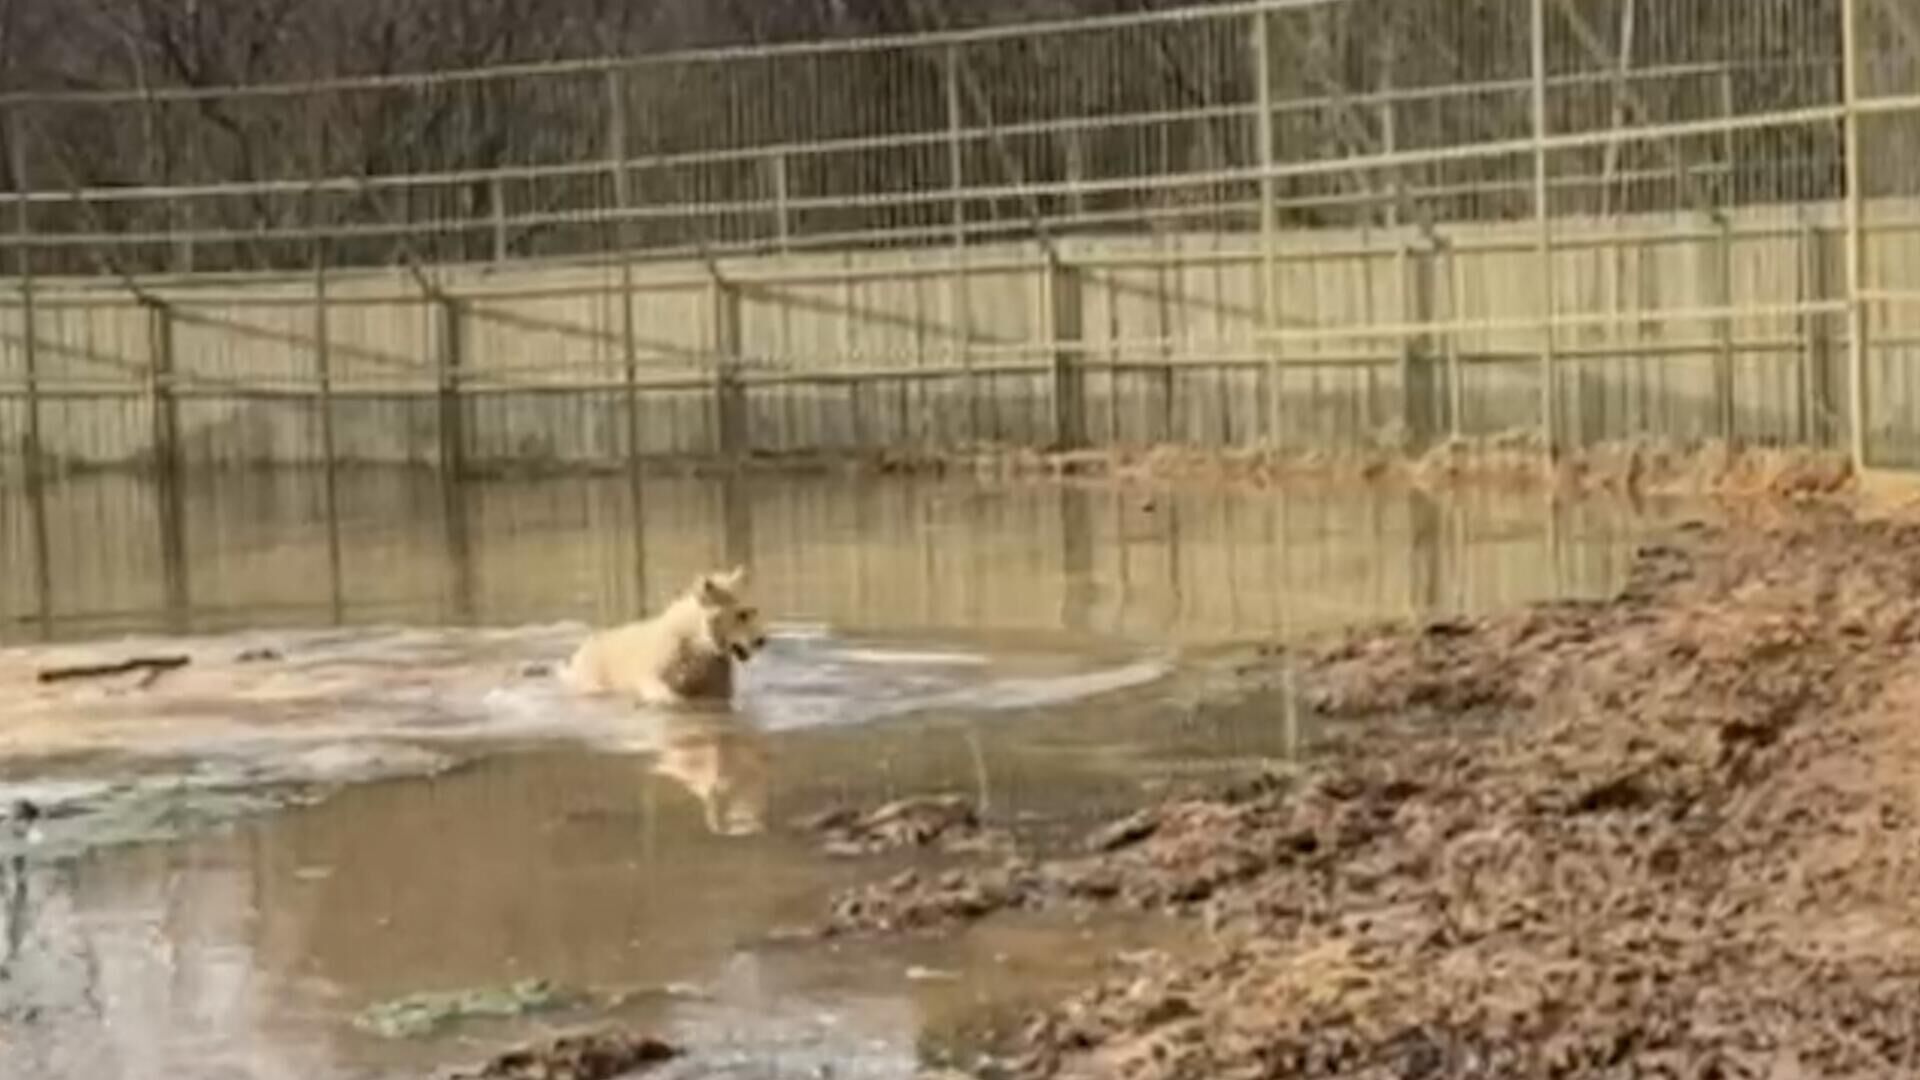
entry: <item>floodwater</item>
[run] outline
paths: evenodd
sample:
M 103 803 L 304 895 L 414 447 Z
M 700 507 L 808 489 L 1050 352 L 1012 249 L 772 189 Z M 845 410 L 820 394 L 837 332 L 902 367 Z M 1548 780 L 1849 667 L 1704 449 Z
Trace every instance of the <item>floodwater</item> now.
M 35 499 L 0 488 L 0 799 L 30 798 L 52 812 L 35 830 L 0 833 L 0 1078 L 357 1078 L 424 1076 L 558 1027 L 620 1017 L 690 1049 L 665 1076 L 894 1077 L 972 1045 L 982 1027 L 1136 947 L 1185 940 L 1168 927 L 1015 919 L 938 942 L 800 945 L 778 932 L 816 918 L 833 888 L 902 864 L 827 859 L 787 823 L 823 808 L 946 790 L 971 795 L 993 820 L 1044 838 L 1161 791 L 1283 764 L 1313 742 L 1299 717 L 1225 694 L 1211 647 L 1390 617 L 1468 612 L 1613 588 L 1635 544 L 1678 508 L 1554 501 L 1541 494 L 1146 492 L 902 479 L 589 477 L 440 484 L 416 473 L 233 474 L 165 490 L 127 477 L 70 478 Z M 746 562 L 775 639 L 748 669 L 737 709 L 669 715 L 569 697 L 541 673 L 593 625 L 651 610 L 702 570 Z M 419 1038 L 390 1038 L 351 1023 L 367 1007 L 413 993 L 498 987 L 536 977 L 593 1002 L 531 1017 L 469 1020 Z M 38 685 L 32 673 L 51 664 L 182 653 L 192 663 L 143 685 L 139 676 Z

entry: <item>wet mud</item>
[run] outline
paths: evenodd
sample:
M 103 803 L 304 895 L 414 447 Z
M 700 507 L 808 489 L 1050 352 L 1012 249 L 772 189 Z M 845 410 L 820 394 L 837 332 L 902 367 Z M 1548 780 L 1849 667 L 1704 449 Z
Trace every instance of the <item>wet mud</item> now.
M 1154 806 L 1091 831 L 1079 852 L 1048 857 L 1013 855 L 941 872 L 902 872 L 836 897 L 821 933 L 834 936 L 946 931 L 1009 909 L 1137 909 L 1195 919 L 1210 931 L 1206 950 L 1132 957 L 1101 982 L 1033 1017 L 997 1050 L 993 1075 L 1168 1077 L 1878 1077 L 1920 1074 L 1920 1015 L 1910 1007 L 1920 956 L 1920 754 L 1920 527 L 1812 508 L 1714 527 L 1694 526 L 1641 550 L 1625 590 L 1610 602 L 1548 604 L 1490 617 L 1353 631 L 1331 641 L 1247 658 L 1246 679 L 1288 685 L 1334 732 L 1327 761 L 1292 781 L 1277 778 Z

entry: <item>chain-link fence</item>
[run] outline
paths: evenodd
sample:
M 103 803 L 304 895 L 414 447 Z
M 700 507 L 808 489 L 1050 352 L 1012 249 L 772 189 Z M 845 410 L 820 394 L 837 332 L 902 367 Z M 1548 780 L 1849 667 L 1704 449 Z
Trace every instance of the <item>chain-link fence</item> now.
M 244 88 L 162 87 L 0 96 L 9 288 L 0 291 L 0 428 L 6 444 L 45 462 L 612 459 L 668 454 L 997 442 L 1163 441 L 1318 446 L 1535 430 L 1561 446 L 1636 436 L 1844 446 L 1884 463 L 1920 456 L 1910 349 L 1914 114 L 1920 4 L 1894 0 L 1263 0 L 1100 19 L 639 58 Z

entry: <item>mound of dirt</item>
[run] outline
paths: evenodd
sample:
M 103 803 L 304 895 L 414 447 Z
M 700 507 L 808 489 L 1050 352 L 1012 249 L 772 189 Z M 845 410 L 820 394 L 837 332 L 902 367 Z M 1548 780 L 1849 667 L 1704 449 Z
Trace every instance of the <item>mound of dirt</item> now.
M 1011 1075 L 1165 1077 L 1880 1077 L 1920 1074 L 1920 1015 L 1910 1005 L 1920 957 L 1920 664 L 1920 527 L 1813 511 L 1721 531 L 1696 528 L 1642 551 L 1628 588 L 1612 603 L 1548 605 L 1483 619 L 1370 630 L 1290 656 L 1306 701 L 1335 726 L 1351 720 L 1346 747 L 1297 785 L 1276 781 L 1152 808 L 1097 830 L 1080 856 L 892 879 L 839 898 L 827 922 L 831 934 L 951 927 L 1012 906 L 1115 905 L 1204 919 L 1217 933 L 1210 953 L 1158 957 L 1035 1017 L 1007 1052 Z M 1370 739 L 1364 719 L 1418 717 L 1412 735 Z

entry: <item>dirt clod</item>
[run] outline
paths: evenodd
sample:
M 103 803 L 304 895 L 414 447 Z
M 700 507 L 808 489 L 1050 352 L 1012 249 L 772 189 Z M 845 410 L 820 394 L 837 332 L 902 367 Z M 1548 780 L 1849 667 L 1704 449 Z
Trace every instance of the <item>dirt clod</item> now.
M 680 1051 L 658 1039 L 616 1031 L 568 1035 L 500 1054 L 475 1071 L 454 1074 L 451 1080 L 613 1080 L 677 1057 Z
M 929 795 L 899 799 L 864 814 L 850 808 L 836 808 L 804 818 L 794 823 L 800 831 L 819 835 L 823 849 L 834 855 L 861 856 L 902 849 L 936 848 L 948 852 L 980 852 L 1005 846 L 1004 834 L 983 825 L 971 801 L 958 795 Z

